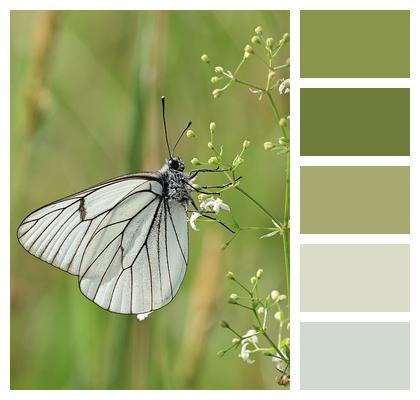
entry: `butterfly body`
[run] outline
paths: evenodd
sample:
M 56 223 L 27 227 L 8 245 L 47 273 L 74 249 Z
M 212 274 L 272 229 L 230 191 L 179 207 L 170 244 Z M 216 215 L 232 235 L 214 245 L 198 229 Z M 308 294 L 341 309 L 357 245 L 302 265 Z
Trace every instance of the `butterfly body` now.
M 178 169 L 171 167 L 172 161 L 175 159 L 170 159 L 167 164 L 163 166 L 159 172 L 163 188 L 162 195 L 167 198 L 173 200 L 177 201 L 187 206 L 191 200 L 191 193 L 192 189 L 190 181 L 189 174 L 183 172 L 184 167 L 182 161 L 178 159 L 176 160 L 177 162 Z

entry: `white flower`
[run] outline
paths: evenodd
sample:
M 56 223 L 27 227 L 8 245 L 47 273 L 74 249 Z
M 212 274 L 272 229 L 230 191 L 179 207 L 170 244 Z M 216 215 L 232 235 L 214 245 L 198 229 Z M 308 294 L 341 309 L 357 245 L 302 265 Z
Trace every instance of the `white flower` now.
M 145 313 L 137 314 L 137 319 L 140 321 L 142 321 L 146 319 L 151 313 L 152 312 L 147 312 Z
M 284 371 L 287 365 L 285 361 L 281 358 L 278 357 L 280 357 L 278 354 L 274 357 L 272 357 L 272 362 L 276 364 L 276 368 L 281 371 Z
M 247 348 L 249 344 L 248 342 L 242 346 L 240 355 L 238 356 L 244 361 L 249 364 L 252 364 L 256 361 L 251 359 L 250 358 L 250 350 L 247 349 Z
M 250 358 L 251 350 L 247 347 L 252 344 L 255 348 L 258 341 L 257 332 L 254 330 L 250 330 L 245 333 L 241 342 L 242 344 L 241 351 L 239 355 L 240 358 L 244 361 L 249 364 L 253 364 L 255 361 Z
M 243 337 L 242 343 L 248 343 L 257 344 L 258 342 L 257 332 L 255 330 L 251 329 L 246 332 Z
M 290 92 L 290 79 L 286 79 L 280 84 L 279 89 L 279 93 L 282 94 L 286 94 Z
M 196 231 L 200 231 L 199 230 L 196 225 L 195 222 L 201 215 L 201 214 L 197 212 L 193 212 L 190 218 L 189 217 L 189 222 L 192 229 Z
M 200 203 L 200 208 L 206 211 L 214 211 L 216 214 L 220 212 L 221 208 L 223 210 L 230 211 L 230 207 L 226 204 L 225 204 L 221 198 L 214 199 L 216 198 L 212 197 L 211 197 L 204 200 L 204 201 Z

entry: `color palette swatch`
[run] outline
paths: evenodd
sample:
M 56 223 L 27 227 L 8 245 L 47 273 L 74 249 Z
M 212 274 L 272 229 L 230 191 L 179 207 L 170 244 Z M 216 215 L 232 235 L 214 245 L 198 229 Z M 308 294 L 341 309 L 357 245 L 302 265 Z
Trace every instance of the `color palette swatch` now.
M 410 12 L 402 10 L 311 10 L 300 13 L 300 78 L 300 89 L 300 309 L 301 313 L 300 384 L 301 389 L 410 389 L 410 322 L 407 318 L 410 310 L 410 92 L 407 78 L 400 88 L 391 79 L 410 77 Z M 364 78 L 363 87 L 359 87 L 360 80 L 340 78 Z
M 316 10 L 312 11 L 301 11 L 300 40 L 301 78 L 337 78 L 341 77 L 358 78 L 405 78 L 410 76 L 410 13 L 406 10 Z
M 410 93 L 408 88 L 335 88 L 331 89 L 317 88 L 305 88 L 300 91 L 301 107 L 301 120 L 300 127 L 301 131 L 300 154 L 304 156 L 410 156 Z
M 400 390 L 409 389 L 410 384 L 409 380 L 410 352 L 409 346 L 410 332 L 408 323 L 390 322 L 361 323 L 351 322 L 324 322 L 320 323 L 301 323 L 301 389 L 327 389 L 334 390 L 357 389 Z
M 341 166 L 313 167 L 306 166 L 301 168 L 301 233 L 306 234 L 406 234 L 410 232 L 410 217 L 409 212 L 410 200 L 409 181 L 410 177 L 409 167 L 401 166 Z
M 300 292 L 301 296 L 300 301 L 301 310 L 305 312 L 406 312 L 410 311 L 410 250 L 408 245 L 402 244 L 387 245 L 383 244 L 307 244 L 301 245 L 300 256 Z

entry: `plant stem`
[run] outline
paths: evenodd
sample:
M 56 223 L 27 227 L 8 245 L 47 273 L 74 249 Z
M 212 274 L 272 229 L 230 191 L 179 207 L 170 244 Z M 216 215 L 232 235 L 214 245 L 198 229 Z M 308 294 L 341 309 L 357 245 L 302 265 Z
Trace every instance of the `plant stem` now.
M 287 228 L 289 224 L 290 218 L 290 152 L 288 152 L 286 156 L 286 177 L 285 188 L 284 211 L 284 217 L 283 226 Z M 284 256 L 286 276 L 287 294 L 287 301 L 290 306 L 290 245 L 289 241 L 290 237 L 290 229 L 288 228 L 283 232 L 283 242 Z
M 290 151 L 286 155 L 285 188 L 284 202 L 283 223 L 283 227 L 288 227 L 290 218 Z M 290 304 L 290 246 L 289 242 L 290 234 L 290 230 L 287 228 L 282 236 L 283 240 L 283 247 L 284 257 L 285 271 L 286 281 L 287 299 L 289 306 Z M 274 115 L 279 126 L 281 132 L 288 138 L 289 136 L 280 124 L 280 114 L 275 104 L 271 93 L 267 91 L 266 93 L 271 105 Z
M 277 224 L 281 225 L 280 221 L 275 217 L 264 207 L 254 198 L 248 193 L 240 187 L 239 186 L 235 186 L 236 191 L 237 190 L 249 199 L 262 211 L 272 220 L 276 222 Z
M 280 120 L 281 118 L 273 99 L 272 95 L 268 90 L 266 93 L 270 103 L 272 109 L 276 119 L 276 121 L 282 132 L 282 128 L 280 124 Z

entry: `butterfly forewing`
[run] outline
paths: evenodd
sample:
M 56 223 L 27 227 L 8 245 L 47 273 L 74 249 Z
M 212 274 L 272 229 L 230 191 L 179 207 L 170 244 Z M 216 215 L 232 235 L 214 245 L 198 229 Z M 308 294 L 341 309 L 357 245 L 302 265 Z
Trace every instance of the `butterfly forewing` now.
M 176 293 L 185 275 L 188 253 L 187 223 L 185 206 L 177 201 L 169 200 L 162 196 L 162 185 L 157 174 L 132 174 L 108 181 L 50 204 L 32 213 L 23 221 L 18 230 L 19 241 L 30 253 L 51 264 L 68 272 L 79 276 L 80 289 L 86 296 L 100 306 L 113 312 L 138 314 L 155 310 L 169 303 Z

